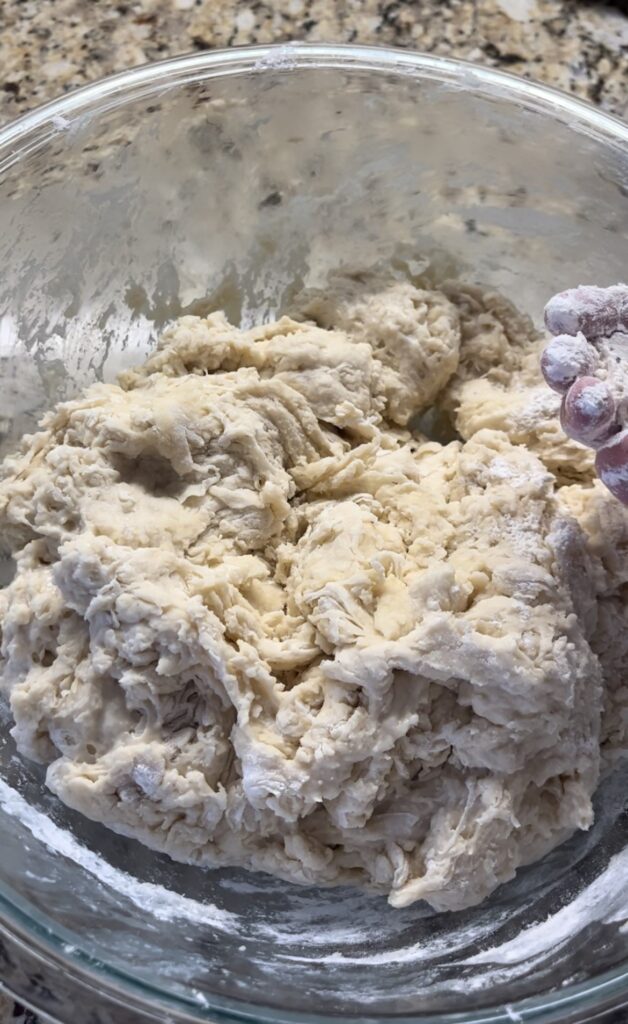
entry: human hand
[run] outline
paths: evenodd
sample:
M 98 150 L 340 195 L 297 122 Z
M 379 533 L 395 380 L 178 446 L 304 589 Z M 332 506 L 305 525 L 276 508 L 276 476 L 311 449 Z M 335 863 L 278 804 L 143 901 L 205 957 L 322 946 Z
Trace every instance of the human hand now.
M 596 468 L 599 478 L 622 503 L 628 505 L 628 285 L 620 284 L 610 287 L 582 286 L 559 293 L 550 300 L 545 309 L 545 326 L 554 336 L 543 351 L 541 365 L 543 375 L 550 388 L 563 395 L 560 424 L 569 436 L 596 451 Z

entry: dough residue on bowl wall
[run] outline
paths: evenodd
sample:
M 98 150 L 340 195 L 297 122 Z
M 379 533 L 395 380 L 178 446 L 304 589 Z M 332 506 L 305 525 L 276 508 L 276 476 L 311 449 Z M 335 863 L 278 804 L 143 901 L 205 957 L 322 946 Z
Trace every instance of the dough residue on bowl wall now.
M 476 905 L 515 872 L 593 821 L 591 799 L 600 779 L 626 749 L 628 514 L 593 478 L 591 453 L 563 435 L 557 418 L 560 397 L 545 388 L 538 367 L 541 338 L 528 320 L 496 293 L 453 281 L 418 285 L 399 272 L 338 273 L 324 290 L 302 292 L 279 322 L 239 331 L 220 312 L 174 322 L 144 365 L 59 406 L 2 466 L 0 527 L 17 565 L 16 577 L 0 595 L 1 685 L 10 700 L 16 741 L 23 754 L 47 764 L 47 784 L 67 805 L 178 860 L 203 865 L 240 865 L 308 884 L 354 884 L 385 893 L 395 907 L 425 899 L 437 910 Z M 456 440 L 444 444 L 407 430 L 436 411 Z

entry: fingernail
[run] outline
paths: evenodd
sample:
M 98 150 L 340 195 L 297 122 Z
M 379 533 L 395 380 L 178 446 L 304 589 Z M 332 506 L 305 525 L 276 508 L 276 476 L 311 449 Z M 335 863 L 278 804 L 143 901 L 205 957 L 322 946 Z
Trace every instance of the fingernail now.
M 596 469 L 600 479 L 616 498 L 628 505 L 628 429 L 624 429 L 596 452 Z
M 598 358 L 595 349 L 589 344 L 582 333 L 575 336 L 563 334 L 556 336 L 548 344 L 541 355 L 541 369 L 547 384 L 555 391 L 562 394 L 566 393 L 578 377 L 591 374 L 598 364 Z
M 586 444 L 603 441 L 611 434 L 615 426 L 616 404 L 612 394 L 606 383 L 589 376 L 578 378 L 570 388 L 563 400 L 561 411 L 561 422 L 564 430 L 571 437 Z

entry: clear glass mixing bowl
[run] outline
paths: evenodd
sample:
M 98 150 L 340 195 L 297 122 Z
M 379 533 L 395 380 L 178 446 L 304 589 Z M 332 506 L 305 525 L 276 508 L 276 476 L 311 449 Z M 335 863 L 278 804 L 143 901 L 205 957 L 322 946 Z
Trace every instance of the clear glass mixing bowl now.
M 141 68 L 90 86 L 26 116 L 0 133 L 0 448 L 8 451 L 49 405 L 143 357 L 166 321 L 182 312 L 220 305 L 243 322 L 272 317 L 298 282 L 314 283 L 343 261 L 366 264 L 401 253 L 411 263 L 427 251 L 449 254 L 464 277 L 492 284 L 534 314 L 555 289 L 582 281 L 612 283 L 628 274 L 628 127 L 566 96 L 508 76 L 456 62 L 385 49 L 294 45 L 208 53 Z M 210 872 L 179 866 L 68 812 L 43 788 L 41 770 L 15 756 L 6 716 L 0 720 L 0 907 L 1 913 L 0 978 L 19 996 L 65 1024 L 137 1024 L 141 1021 L 330 1021 L 338 1019 L 488 1022 L 588 1020 L 598 1009 L 628 1001 L 628 821 L 622 813 L 627 777 L 618 773 L 600 791 L 598 824 L 502 888 L 480 909 L 441 916 L 418 906 L 399 911 L 349 890 L 314 891 L 235 871 Z

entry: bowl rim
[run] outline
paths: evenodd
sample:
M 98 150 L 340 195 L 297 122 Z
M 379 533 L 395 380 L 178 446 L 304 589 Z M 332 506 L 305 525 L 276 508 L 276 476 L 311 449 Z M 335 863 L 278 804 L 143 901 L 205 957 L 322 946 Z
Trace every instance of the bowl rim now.
M 75 129 L 82 116 L 113 109 L 133 99 L 163 93 L 174 87 L 218 77 L 256 73 L 292 73 L 306 69 L 360 70 L 415 78 L 417 82 L 432 79 L 484 96 L 499 95 L 616 147 L 628 150 L 628 123 L 554 87 L 465 60 L 387 46 L 299 42 L 291 41 L 190 53 L 145 64 L 99 79 L 23 114 L 0 129 L 0 174 L 34 150 Z M 169 1021 L 271 1022 L 275 1020 L 291 1024 L 333 1024 L 347 1017 L 287 1011 L 213 994 L 205 1009 L 165 992 L 116 967 L 93 961 L 79 948 L 70 954 L 64 929 L 38 911 L 32 914 L 0 884 L 0 935 L 21 944 L 27 941 L 30 951 L 42 966 L 55 964 L 93 991 L 107 995 L 118 1005 L 132 1006 L 148 1014 L 167 1013 Z M 507 1024 L 514 1021 L 550 1024 L 563 1020 L 566 1012 L 588 1013 L 623 1005 L 628 995 L 628 956 L 624 964 L 578 984 L 506 1004 L 502 1003 L 470 1013 L 355 1015 L 356 1024 L 379 1024 L 390 1020 L 405 1024 Z M 46 1015 L 46 1006 L 34 1007 Z
M 6 157 L 21 158 L 25 147 L 18 143 L 43 130 L 42 142 L 73 128 L 71 117 L 87 113 L 92 106 L 100 111 L 121 104 L 146 90 L 147 95 L 178 85 L 213 77 L 265 71 L 289 72 L 306 68 L 330 68 L 394 73 L 455 83 L 461 88 L 481 94 L 503 92 L 526 106 L 535 108 L 559 120 L 567 119 L 574 128 L 578 127 L 609 142 L 628 145 L 628 124 L 621 119 L 559 89 L 502 70 L 485 67 L 467 60 L 434 55 L 397 47 L 288 41 L 284 43 L 233 47 L 185 54 L 160 61 L 145 63 L 74 89 L 21 115 L 0 128 L 0 174 L 7 168 Z

